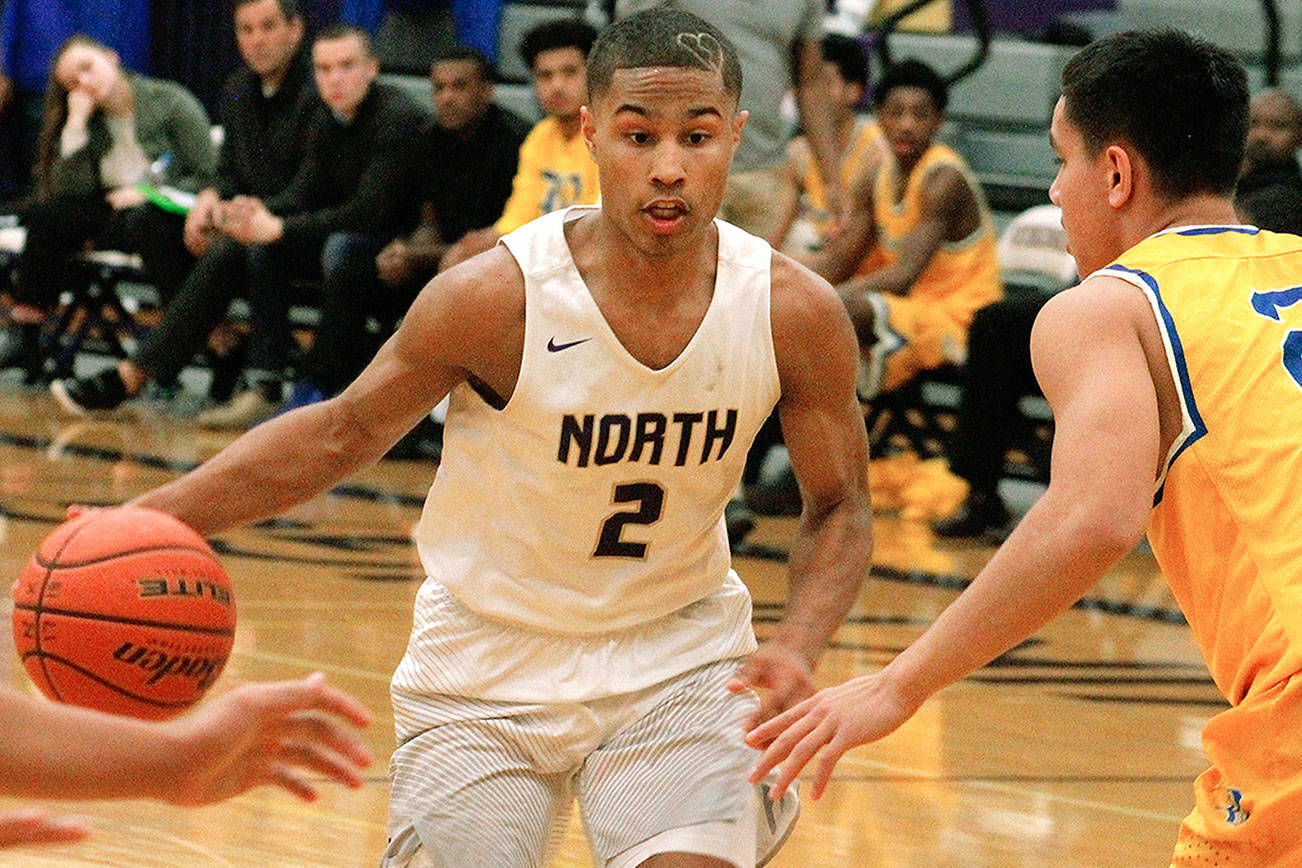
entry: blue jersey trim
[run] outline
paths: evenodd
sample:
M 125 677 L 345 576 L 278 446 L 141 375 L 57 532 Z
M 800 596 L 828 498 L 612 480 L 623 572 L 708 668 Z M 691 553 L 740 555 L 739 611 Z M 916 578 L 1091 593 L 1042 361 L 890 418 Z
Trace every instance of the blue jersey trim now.
M 1198 410 L 1187 368 L 1183 347 L 1172 317 L 1162 298 L 1156 278 L 1144 271 L 1115 264 L 1107 267 L 1104 271 L 1119 271 L 1136 276 L 1141 279 L 1151 292 L 1171 345 L 1178 385 L 1194 429 L 1167 462 L 1167 472 L 1181 454 L 1208 432 Z M 1165 480 L 1154 496 L 1153 506 L 1160 504 L 1164 492 Z M 1210 231 L 1247 231 L 1228 227 L 1224 228 L 1212 227 Z M 1189 234 L 1209 234 L 1203 230 L 1191 230 Z
M 1195 236 L 1220 234 L 1228 232 L 1232 232 L 1254 236 L 1260 233 L 1261 229 L 1254 227 L 1232 226 L 1207 226 L 1178 231 L 1173 233 L 1180 236 Z

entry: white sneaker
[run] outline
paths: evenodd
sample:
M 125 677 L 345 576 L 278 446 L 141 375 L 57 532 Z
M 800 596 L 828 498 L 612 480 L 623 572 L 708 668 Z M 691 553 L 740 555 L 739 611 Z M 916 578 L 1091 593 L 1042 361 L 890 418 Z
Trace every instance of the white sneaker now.
M 760 802 L 760 814 L 757 830 L 756 853 L 756 867 L 761 868 L 768 863 L 783 845 L 793 830 L 800 811 L 800 802 L 797 792 L 797 783 L 793 782 L 778 802 L 769 800 L 770 784 L 766 779 L 755 786 Z
M 269 400 L 258 389 L 250 389 L 237 394 L 226 403 L 204 411 L 196 415 L 195 422 L 200 427 L 215 429 L 246 429 L 272 416 L 280 405 Z

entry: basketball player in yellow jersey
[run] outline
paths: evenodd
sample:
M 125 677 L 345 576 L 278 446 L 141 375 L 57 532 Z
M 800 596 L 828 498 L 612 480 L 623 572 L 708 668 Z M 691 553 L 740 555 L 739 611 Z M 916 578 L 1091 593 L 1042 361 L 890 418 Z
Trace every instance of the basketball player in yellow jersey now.
M 884 155 L 885 141 L 880 127 L 872 117 L 858 111 L 868 84 L 867 59 L 862 45 L 855 38 L 833 33 L 823 37 L 821 44 L 824 72 L 833 119 L 833 127 L 839 144 L 842 187 L 848 190 L 867 167 L 880 161 Z M 818 250 L 829 233 L 834 218 L 816 154 L 808 136 L 801 134 L 788 143 L 785 178 L 778 195 L 781 201 L 776 211 L 780 218 L 775 234 L 768 239 L 774 247 L 797 256 Z
M 837 287 L 859 335 L 861 348 L 860 395 L 868 400 L 880 392 L 894 390 L 921 371 L 964 358 L 968 328 L 975 310 L 1002 297 L 993 222 L 981 191 L 960 155 L 932 140 L 942 124 L 948 91 L 938 73 L 919 61 L 909 59 L 887 70 L 875 92 L 877 117 L 890 149 L 886 159 L 868 165 L 850 191 L 853 207 L 843 232 L 805 261 Z
M 1021 641 L 1080 597 L 1109 566 L 1134 547 L 1144 529 L 1229 709 L 1210 719 L 1203 736 L 1212 765 L 1195 784 L 1195 806 L 1180 829 L 1172 865 L 1302 865 L 1302 518 L 1302 286 L 1302 239 L 1237 225 L 1232 200 L 1248 124 L 1248 93 L 1244 68 L 1228 53 L 1177 31 L 1120 33 L 1086 47 L 1067 64 L 1050 134 L 1061 165 L 1051 190 L 1084 282 L 1049 301 L 1034 326 L 1032 352 L 1038 378 L 1053 409 L 1056 427 L 1050 487 L 972 584 L 918 640 L 881 671 L 824 691 L 748 735 L 751 744 L 768 747 L 755 775 L 782 763 L 780 786 L 822 749 L 813 792 L 821 791 L 843 751 L 893 732 L 930 695 Z

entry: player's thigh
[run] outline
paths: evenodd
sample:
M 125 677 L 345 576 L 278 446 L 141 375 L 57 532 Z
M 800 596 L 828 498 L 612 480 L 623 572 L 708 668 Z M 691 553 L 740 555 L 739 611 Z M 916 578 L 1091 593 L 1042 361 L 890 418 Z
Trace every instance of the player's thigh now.
M 881 387 L 883 391 L 892 391 L 907 382 L 922 371 L 932 369 L 948 362 L 959 362 L 964 358 L 967 339 L 966 329 L 948 310 L 932 301 L 905 297 L 883 296 L 887 317 L 885 328 L 880 331 L 884 341 L 890 344 L 884 364 Z
M 755 754 L 743 743 L 743 720 L 757 708 L 757 700 L 751 692 L 732 694 L 725 687 L 738 668 L 735 660 L 706 665 L 670 681 L 659 690 L 645 712 L 591 754 L 577 780 L 576 791 L 598 866 L 631 848 L 670 831 L 705 828 L 712 824 L 740 830 L 743 844 L 718 853 L 707 841 L 703 853 L 724 857 L 738 849 L 753 863 L 755 842 L 754 787 L 745 780 Z
M 381 863 L 384 868 L 491 866 L 495 868 L 533 868 L 543 866 L 570 798 L 566 773 L 540 773 L 532 756 L 521 744 L 509 719 L 454 722 L 434 727 L 400 746 L 392 758 L 389 827 L 390 844 Z

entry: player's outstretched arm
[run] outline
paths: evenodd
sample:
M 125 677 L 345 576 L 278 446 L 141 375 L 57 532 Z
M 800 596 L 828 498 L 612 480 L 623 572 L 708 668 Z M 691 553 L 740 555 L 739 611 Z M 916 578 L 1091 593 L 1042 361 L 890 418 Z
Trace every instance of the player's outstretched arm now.
M 755 781 L 780 764 L 778 782 L 771 792 L 777 799 L 805 765 L 819 754 L 812 791 L 815 798 L 823 792 L 837 760 L 851 747 L 881 738 L 898 728 L 928 697 L 1016 645 L 1079 599 L 1106 569 L 1135 546 L 1143 532 L 1151 503 L 1160 442 L 1156 393 L 1139 336 L 1140 318 L 1152 316 L 1136 289 L 1119 281 L 1098 277 L 1049 301 L 1036 324 L 1031 343 L 1037 375 L 1054 412 L 1055 430 L 1050 487 L 974 581 L 911 646 L 880 671 L 825 690 L 753 730 L 747 736 L 748 744 L 765 750 L 751 776 Z
M 491 380 L 502 346 L 511 346 L 512 330 L 522 328 L 523 280 L 511 256 L 502 248 L 432 280 L 413 303 L 396 333 L 383 345 L 367 368 L 338 396 L 271 419 L 249 431 L 193 471 L 136 499 L 133 503 L 158 509 L 180 518 L 205 535 L 282 512 L 325 491 L 349 475 L 376 462 L 471 371 Z
M 854 389 L 856 341 L 844 309 L 829 285 L 783 255 L 774 254 L 772 304 L 773 332 L 782 396 L 778 405 L 783 432 L 802 496 L 803 511 L 789 559 L 789 589 L 784 616 L 773 634 L 744 664 L 732 688 L 763 687 L 762 703 L 753 724 L 787 708 L 813 691 L 812 670 L 826 643 L 848 612 L 868 571 L 871 553 L 871 511 L 868 491 L 866 430 Z
M 0 688 L 0 792 L 13 796 L 58 799 L 152 798 L 182 805 L 205 804 L 234 796 L 263 784 L 277 785 L 306 800 L 316 797 L 310 775 L 356 787 L 363 783 L 359 771 L 373 761 L 372 753 L 350 728 L 368 726 L 371 716 L 357 700 L 328 684 L 319 672 L 298 681 L 248 684 L 208 701 L 186 717 L 158 724 L 50 702 Z M 3 829 L 17 838 L 58 834 L 46 821 L 8 817 Z

